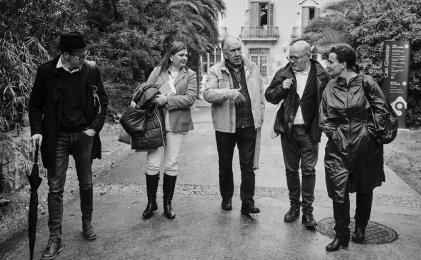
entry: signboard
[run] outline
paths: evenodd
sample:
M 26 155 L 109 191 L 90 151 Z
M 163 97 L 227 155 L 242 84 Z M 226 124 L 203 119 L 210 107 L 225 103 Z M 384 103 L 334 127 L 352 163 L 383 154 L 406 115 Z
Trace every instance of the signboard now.
M 410 59 L 410 45 L 408 41 L 385 41 L 383 48 L 383 72 L 384 78 L 382 82 L 382 89 L 388 98 L 391 105 L 398 117 L 399 127 L 402 128 L 406 128 L 407 103 L 408 91 L 409 57 Z

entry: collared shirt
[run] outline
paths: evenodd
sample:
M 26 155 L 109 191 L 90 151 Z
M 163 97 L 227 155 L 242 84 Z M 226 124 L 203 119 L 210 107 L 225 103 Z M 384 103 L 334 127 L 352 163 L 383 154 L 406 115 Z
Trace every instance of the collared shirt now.
M 300 99 L 302 98 L 303 93 L 306 86 L 311 66 L 309 66 L 309 68 L 303 71 L 294 71 L 295 77 L 296 77 L 297 93 Z M 303 125 L 304 121 L 302 113 L 301 107 L 299 104 L 296 115 L 294 119 L 294 125 Z
M 58 68 L 62 68 L 66 71 L 70 73 L 74 73 L 79 71 L 81 68 L 79 67 L 72 70 L 71 70 L 65 66 L 64 65 L 62 62 L 63 55 L 62 54 L 58 60 L 56 67 L 58 70 Z

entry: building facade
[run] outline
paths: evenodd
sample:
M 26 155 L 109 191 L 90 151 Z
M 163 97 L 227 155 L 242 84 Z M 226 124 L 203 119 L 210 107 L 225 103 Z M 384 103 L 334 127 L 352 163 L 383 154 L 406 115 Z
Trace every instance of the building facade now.
M 265 83 L 269 83 L 278 69 L 286 64 L 289 47 L 291 41 L 300 37 L 303 29 L 315 18 L 319 16 L 323 4 L 327 3 L 331 0 L 231 0 L 226 1 L 227 9 L 225 17 L 222 17 L 219 22 L 220 28 L 220 43 L 226 35 L 239 37 L 242 42 L 243 55 L 257 64 L 259 67 Z M 211 66 L 223 59 L 223 55 L 219 44 L 213 51 L 201 57 L 201 72 L 205 75 Z
M 287 55 L 290 42 L 300 36 L 303 28 L 309 24 L 315 18 L 319 16 L 320 12 L 320 1 L 312 0 L 304 0 L 300 1 L 294 0 L 248 0 L 245 12 L 246 20 L 245 25 L 241 27 L 240 37 L 243 45 L 243 54 L 258 65 L 262 76 L 265 82 L 269 82 L 276 71 L 287 63 Z

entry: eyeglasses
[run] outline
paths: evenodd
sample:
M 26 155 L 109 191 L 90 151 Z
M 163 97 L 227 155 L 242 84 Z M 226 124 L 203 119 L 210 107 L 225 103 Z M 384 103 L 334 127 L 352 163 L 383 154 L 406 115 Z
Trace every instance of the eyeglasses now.
M 88 52 L 87 50 L 85 53 L 79 56 L 72 54 L 73 58 L 74 57 L 80 61 L 84 61 L 90 54 L 89 50 Z
M 290 61 L 294 61 L 295 62 L 299 60 L 301 58 L 309 54 L 310 53 L 306 53 L 300 56 L 289 56 L 286 58 Z

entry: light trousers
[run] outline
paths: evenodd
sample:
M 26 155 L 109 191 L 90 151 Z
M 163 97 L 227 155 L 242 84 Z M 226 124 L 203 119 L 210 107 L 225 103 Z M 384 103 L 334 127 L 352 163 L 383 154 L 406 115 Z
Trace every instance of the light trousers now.
M 172 176 L 177 176 L 178 172 L 178 159 L 181 148 L 187 134 L 186 132 L 178 133 L 170 132 L 166 132 L 166 146 L 162 147 L 159 147 L 155 150 L 149 151 L 147 152 L 146 169 L 146 175 L 154 175 L 159 174 L 162 162 L 164 165 L 164 170 L 165 174 Z

